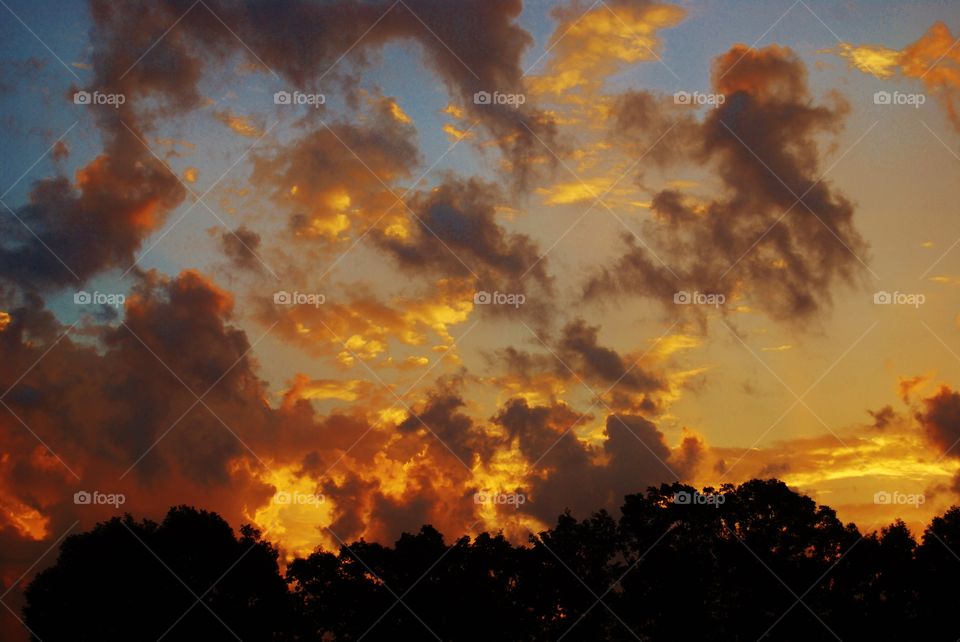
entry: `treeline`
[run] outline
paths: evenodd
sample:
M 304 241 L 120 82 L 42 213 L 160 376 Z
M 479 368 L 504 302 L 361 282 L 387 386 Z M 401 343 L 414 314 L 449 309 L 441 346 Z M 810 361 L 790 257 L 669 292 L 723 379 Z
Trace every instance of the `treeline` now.
M 495 533 L 448 542 L 431 526 L 401 537 L 392 547 L 359 540 L 335 553 L 321 550 L 291 563 L 281 575 L 277 549 L 248 525 L 237 534 L 216 514 L 184 506 L 171 509 L 162 523 L 118 517 L 63 541 L 56 564 L 37 575 L 27 589 L 24 622 L 42 642 L 134 640 L 265 640 L 284 641 L 431 640 L 454 641 L 637 640 L 670 641 L 956 640 L 960 635 L 960 507 L 934 519 L 917 541 L 901 521 L 869 535 L 839 521 L 834 511 L 788 489 L 782 482 L 756 480 L 715 490 L 721 501 L 677 503 L 676 494 L 695 490 L 675 483 L 626 497 L 618 520 L 603 510 L 583 520 L 562 514 L 554 526 L 517 547 Z

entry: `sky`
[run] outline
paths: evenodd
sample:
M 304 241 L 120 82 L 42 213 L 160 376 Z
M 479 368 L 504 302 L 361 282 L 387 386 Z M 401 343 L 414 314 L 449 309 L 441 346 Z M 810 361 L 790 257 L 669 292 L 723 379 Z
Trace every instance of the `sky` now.
M 388 542 L 428 522 L 450 537 L 498 529 L 520 543 L 568 509 L 578 516 L 619 507 L 624 495 L 679 480 L 699 488 L 776 477 L 869 531 L 901 518 L 916 531 L 959 499 L 960 485 L 960 224 L 960 7 L 950 2 L 729 2 L 398 0 L 270 3 L 169 0 L 152 3 L 1 1 L 0 15 L 0 460 L 0 575 L 11 590 L 53 560 L 49 552 L 65 536 L 125 512 L 157 519 L 173 504 L 216 510 L 232 524 L 254 523 L 288 558 L 360 538 Z

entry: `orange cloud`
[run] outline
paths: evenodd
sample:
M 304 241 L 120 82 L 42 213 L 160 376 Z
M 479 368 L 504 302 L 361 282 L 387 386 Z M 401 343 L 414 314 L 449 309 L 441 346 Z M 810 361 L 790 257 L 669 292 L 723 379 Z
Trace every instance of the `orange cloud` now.
M 928 91 L 934 94 L 944 108 L 951 123 L 960 131 L 960 65 L 960 49 L 956 45 L 956 40 L 945 23 L 938 21 L 918 40 L 899 51 L 876 45 L 852 45 L 842 42 L 837 48 L 826 51 L 846 58 L 852 67 L 881 79 L 891 79 L 898 71 L 904 78 L 919 79 Z
M 561 95 L 572 90 L 594 91 L 600 87 L 606 78 L 625 65 L 658 59 L 661 44 L 656 31 L 677 25 L 685 17 L 685 10 L 674 5 L 618 2 L 609 2 L 596 5 L 584 14 L 583 7 L 574 2 L 570 7 L 554 9 L 553 15 L 559 20 L 547 46 L 551 56 L 543 75 L 531 77 L 530 84 L 535 93 Z
M 214 112 L 215 118 L 227 126 L 236 133 L 242 136 L 252 138 L 259 138 L 263 135 L 264 131 L 262 126 L 257 124 L 249 117 L 233 113 L 231 110 L 227 109 Z
M 878 45 L 852 45 L 848 43 L 840 43 L 836 48 L 824 50 L 820 53 L 833 53 L 847 59 L 849 65 L 865 73 L 871 74 L 878 78 L 886 79 L 892 77 L 896 72 L 900 64 L 901 56 L 899 51 Z

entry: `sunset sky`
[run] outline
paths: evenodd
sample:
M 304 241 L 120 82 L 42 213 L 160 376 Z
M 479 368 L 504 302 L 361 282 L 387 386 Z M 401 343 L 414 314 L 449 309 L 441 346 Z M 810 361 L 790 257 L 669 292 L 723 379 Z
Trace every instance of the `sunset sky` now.
M 63 537 L 125 511 L 156 519 L 177 503 L 215 510 L 235 525 L 252 521 L 291 556 L 361 538 L 387 542 L 428 522 L 449 537 L 501 529 L 518 543 L 568 508 L 581 517 L 598 508 L 616 509 L 625 494 L 677 479 L 700 488 L 775 476 L 868 531 L 902 517 L 915 530 L 959 500 L 960 462 L 960 6 L 953 2 L 647 2 L 639 0 L 373 0 L 361 2 L 166 0 L 142 6 L 106 1 L 41 3 L 2 0 L 0 10 L 0 488 L 0 572 L 5 587 L 53 561 L 42 555 Z M 83 492 L 123 495 L 123 505 L 76 503 Z

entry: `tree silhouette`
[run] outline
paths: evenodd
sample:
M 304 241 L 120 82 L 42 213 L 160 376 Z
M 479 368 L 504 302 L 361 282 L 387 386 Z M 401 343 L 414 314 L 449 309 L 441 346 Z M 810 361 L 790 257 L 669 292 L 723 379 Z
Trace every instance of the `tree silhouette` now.
M 59 640 L 235 640 L 237 635 L 244 639 L 269 640 L 292 620 L 292 600 L 279 573 L 276 550 L 253 528 L 245 527 L 237 538 L 227 523 L 216 514 L 183 506 L 171 509 L 162 523 L 136 521 L 129 515 L 98 524 L 92 531 L 68 537 L 62 545 L 56 564 L 37 575 L 26 591 L 25 620 L 39 638 L 47 642 Z
M 956 640 L 960 633 L 960 596 L 954 580 L 960 567 L 960 507 L 932 520 L 918 544 L 902 520 L 867 536 L 838 520 L 833 510 L 795 492 L 777 480 L 755 480 L 701 491 L 712 503 L 684 502 L 676 498 L 697 491 L 681 484 L 664 485 L 625 498 L 619 519 L 601 510 L 580 521 L 567 511 L 552 528 L 530 536 L 526 545 L 513 545 L 500 534 L 487 533 L 446 543 L 440 533 L 428 525 L 388 546 L 363 540 L 292 561 L 281 576 L 277 550 L 248 525 L 237 536 L 218 515 L 186 507 L 172 508 L 161 524 L 118 517 L 63 542 L 56 564 L 35 577 L 26 592 L 25 622 L 42 640 L 213 640 L 336 641 L 415 639 L 452 641 L 629 640 L 781 641 L 842 640 Z

